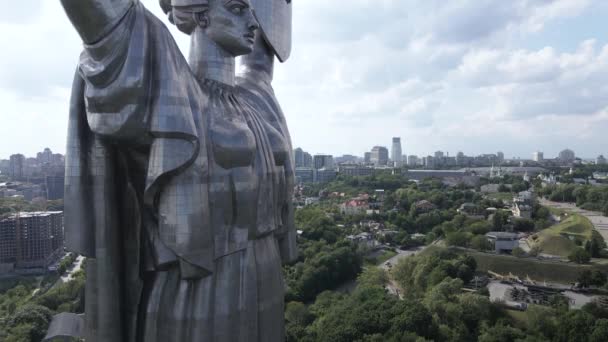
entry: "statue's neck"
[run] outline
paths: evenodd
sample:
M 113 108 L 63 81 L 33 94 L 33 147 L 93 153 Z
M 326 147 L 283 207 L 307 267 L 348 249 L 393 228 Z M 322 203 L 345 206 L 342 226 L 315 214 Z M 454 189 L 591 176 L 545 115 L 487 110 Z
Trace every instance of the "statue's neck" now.
M 191 45 L 189 59 L 189 63 L 192 71 L 200 82 L 207 79 L 216 81 L 231 86 L 235 85 L 235 57 L 221 47 L 207 36 L 202 28 L 198 27 L 193 33 L 191 37 Z
M 260 31 L 256 32 L 256 37 L 254 47 L 252 53 L 239 58 L 239 76 L 245 78 L 249 78 L 257 80 L 263 80 L 271 83 L 273 78 L 274 62 L 274 53 L 265 41 Z

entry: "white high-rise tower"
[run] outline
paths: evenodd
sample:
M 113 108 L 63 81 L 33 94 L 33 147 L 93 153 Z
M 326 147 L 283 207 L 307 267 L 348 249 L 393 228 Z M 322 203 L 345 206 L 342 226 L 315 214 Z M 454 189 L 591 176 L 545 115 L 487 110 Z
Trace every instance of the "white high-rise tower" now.
M 399 137 L 394 137 L 392 141 L 391 156 L 391 158 L 393 162 L 395 167 L 399 167 L 402 166 L 403 156 L 401 142 L 401 138 Z

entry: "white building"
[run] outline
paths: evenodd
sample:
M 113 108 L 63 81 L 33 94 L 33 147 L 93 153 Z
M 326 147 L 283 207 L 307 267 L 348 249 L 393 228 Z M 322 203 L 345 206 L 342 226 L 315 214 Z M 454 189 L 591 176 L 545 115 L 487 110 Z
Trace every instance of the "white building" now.
M 403 162 L 402 157 L 402 151 L 401 138 L 399 137 L 394 137 L 392 141 L 391 154 L 391 158 L 393 162 L 395 167 L 399 167 L 402 166 Z
M 544 160 L 544 153 L 539 151 L 533 153 L 533 160 L 536 162 L 543 162 Z

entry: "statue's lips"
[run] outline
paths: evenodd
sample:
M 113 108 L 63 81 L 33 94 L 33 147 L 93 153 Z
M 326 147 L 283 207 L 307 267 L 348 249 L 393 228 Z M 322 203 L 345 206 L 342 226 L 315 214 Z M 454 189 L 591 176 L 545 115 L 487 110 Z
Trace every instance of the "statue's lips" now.
M 255 40 L 255 34 L 253 33 L 248 33 L 244 35 L 244 38 L 249 41 L 253 43 Z

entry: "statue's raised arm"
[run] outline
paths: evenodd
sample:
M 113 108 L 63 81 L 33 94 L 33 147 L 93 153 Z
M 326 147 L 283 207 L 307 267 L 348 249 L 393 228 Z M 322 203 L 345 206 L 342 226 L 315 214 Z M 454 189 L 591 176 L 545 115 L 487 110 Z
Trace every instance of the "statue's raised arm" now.
M 127 12 L 133 4 L 133 0 L 60 0 L 69 18 L 84 42 L 88 44 L 93 43 L 99 40 L 113 28 Z

